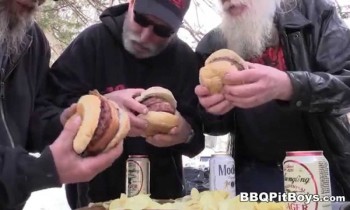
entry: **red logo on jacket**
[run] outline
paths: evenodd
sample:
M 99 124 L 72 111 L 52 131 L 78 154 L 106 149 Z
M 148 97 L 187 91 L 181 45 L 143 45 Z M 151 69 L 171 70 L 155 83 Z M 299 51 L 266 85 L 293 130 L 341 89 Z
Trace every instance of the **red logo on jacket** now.
M 183 8 L 184 10 L 185 4 L 184 6 L 184 1 L 182 0 L 170 0 L 170 2 L 178 8 L 182 10 Z
M 267 48 L 264 52 L 261 57 L 250 60 L 251 63 L 257 63 L 273 67 L 280 70 L 285 71 L 287 70 L 283 50 L 281 46 L 273 48 L 275 47 L 273 47 Z

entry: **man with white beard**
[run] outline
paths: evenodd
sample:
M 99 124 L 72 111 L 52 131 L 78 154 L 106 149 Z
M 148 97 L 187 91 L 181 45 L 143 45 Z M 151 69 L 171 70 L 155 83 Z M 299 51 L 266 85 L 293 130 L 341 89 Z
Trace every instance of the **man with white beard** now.
M 224 78 L 224 84 L 240 84 L 238 85 L 225 85 L 222 92 L 218 94 L 210 94 L 207 88 L 198 84 L 195 90 L 200 102 L 205 132 L 215 135 L 231 132 L 235 140 L 235 148 L 233 152 L 236 163 L 237 195 L 241 192 L 284 192 L 282 163 L 287 151 L 323 150 L 330 164 L 332 195 L 345 195 L 350 200 L 350 141 L 349 124 L 345 115 L 350 109 L 350 31 L 339 17 L 335 6 L 329 0 L 273 0 L 269 1 L 251 0 L 221 0 L 222 10 L 222 23 L 206 35 L 200 42 L 196 50 L 204 60 L 213 52 L 226 47 L 236 52 L 249 63 L 249 69 L 241 71 L 229 71 Z
M 44 86 L 46 73 L 49 68 L 50 48 L 44 34 L 34 22 L 35 11 L 45 0 L 0 0 L 0 210 L 16 210 L 22 209 L 31 192 L 51 187 L 58 187 L 65 183 L 72 183 L 91 180 L 95 175 L 111 165 L 112 163 L 122 153 L 122 144 L 109 152 L 92 158 L 82 158 L 73 151 L 73 140 L 79 127 L 81 119 L 76 116 L 66 123 L 63 130 L 54 143 L 45 147 L 45 142 L 39 136 L 40 131 L 35 110 L 40 104 L 47 109 L 48 102 L 39 98 L 40 94 L 40 86 Z M 75 110 L 73 106 L 64 112 L 66 117 L 70 117 Z M 38 159 L 27 152 L 42 152 Z

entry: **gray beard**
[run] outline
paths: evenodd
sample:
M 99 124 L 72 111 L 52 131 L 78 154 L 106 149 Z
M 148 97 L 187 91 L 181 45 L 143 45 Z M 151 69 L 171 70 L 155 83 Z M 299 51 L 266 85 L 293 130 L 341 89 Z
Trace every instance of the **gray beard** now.
M 259 6 L 249 11 L 241 17 L 234 18 L 224 12 L 223 15 L 223 19 L 221 25 L 219 26 L 223 36 L 227 43 L 227 48 L 232 50 L 239 54 L 242 58 L 247 59 L 251 59 L 260 56 L 264 52 L 266 48 L 271 46 L 275 46 L 279 43 L 278 37 L 278 33 L 276 28 L 274 24 L 274 14 L 276 11 L 276 9 L 270 1 L 271 6 L 269 6 L 267 12 L 263 10 L 258 10 Z
M 175 36 L 170 37 L 167 42 L 165 42 L 161 44 L 147 43 L 143 43 L 142 45 L 148 49 L 149 49 L 149 52 L 141 55 L 142 54 L 137 54 L 137 52 L 133 49 L 132 45 L 132 41 L 136 41 L 136 42 L 140 43 L 140 36 L 137 34 L 133 33 L 130 29 L 128 25 L 128 20 L 130 16 L 128 12 L 126 16 L 125 15 L 125 20 L 123 24 L 123 29 L 122 36 L 124 48 L 130 53 L 134 55 L 135 57 L 140 59 L 149 58 L 157 55 L 160 53 L 167 47 L 174 37 Z
M 3 7 L 5 6 L 0 5 L 0 43 L 1 49 L 5 55 L 10 56 L 8 55 L 16 54 L 20 53 L 21 49 L 21 45 L 26 34 L 28 30 L 32 25 L 34 21 L 34 19 L 32 16 L 18 17 L 14 20 L 14 19 L 8 11 Z

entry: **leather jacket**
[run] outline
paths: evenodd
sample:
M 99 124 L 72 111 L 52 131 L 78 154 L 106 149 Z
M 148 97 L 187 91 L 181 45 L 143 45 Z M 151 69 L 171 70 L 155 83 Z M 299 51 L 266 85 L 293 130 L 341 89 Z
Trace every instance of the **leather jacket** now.
M 346 115 L 350 110 L 350 30 L 340 18 L 334 5 L 325 0 L 298 0 L 296 6 L 291 8 L 285 8 L 283 12 L 276 12 L 276 22 L 285 56 L 289 76 L 293 86 L 294 93 L 290 102 L 280 102 L 286 108 L 300 110 L 311 131 L 315 145 L 323 151 L 338 182 L 342 185 L 344 194 L 349 201 L 350 197 L 350 126 Z M 216 134 L 229 131 L 234 132 L 234 120 L 230 114 L 214 117 L 206 114 L 203 118 L 206 132 Z M 196 50 L 204 60 L 213 51 L 226 47 L 226 43 L 222 38 L 218 27 L 207 34 L 201 41 Z

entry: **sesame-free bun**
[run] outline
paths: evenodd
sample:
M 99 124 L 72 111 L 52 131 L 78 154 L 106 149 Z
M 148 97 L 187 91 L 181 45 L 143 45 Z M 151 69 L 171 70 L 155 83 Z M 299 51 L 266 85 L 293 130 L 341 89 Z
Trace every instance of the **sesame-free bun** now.
M 118 144 L 121 140 L 125 138 L 130 129 L 130 124 L 128 115 L 117 104 L 101 95 L 97 91 L 93 91 L 89 94 L 81 96 L 77 103 L 76 113 L 81 117 L 82 121 L 76 136 L 73 141 L 73 148 L 76 153 L 80 154 L 85 153 L 88 155 L 96 155 L 112 148 Z
M 136 100 L 140 101 L 144 101 L 146 98 L 155 97 L 163 98 L 165 101 L 169 102 L 172 106 L 176 108 L 177 106 L 177 102 L 173 95 L 171 91 L 165 88 L 158 86 L 153 86 L 155 87 L 151 87 L 142 92 L 141 95 L 136 98 Z
M 177 102 L 173 95 L 171 91 L 162 87 L 156 86 L 148 89 L 141 93 L 141 95 L 135 99 L 142 103 L 151 98 L 156 98 L 157 102 L 151 104 L 148 108 L 150 109 L 147 114 L 140 114 L 139 117 L 144 119 L 147 121 L 148 125 L 146 129 L 146 136 L 152 136 L 160 133 L 167 134 L 173 128 L 177 126 L 179 122 L 179 118 L 177 114 L 176 115 Z M 166 111 L 162 108 L 165 106 L 171 106 L 171 111 L 169 112 L 167 108 Z
M 162 133 L 166 134 L 170 132 L 170 130 L 178 125 L 179 119 L 177 115 L 171 114 L 166 112 L 150 111 L 145 115 L 141 114 L 140 117 L 144 119 L 148 122 L 148 125 L 146 131 L 146 136 L 152 136 L 156 134 Z
M 221 49 L 214 52 L 206 59 L 205 64 L 200 70 L 199 75 L 199 80 L 200 84 L 208 88 L 210 93 L 212 94 L 221 92 L 224 84 L 223 81 L 223 77 L 231 70 L 242 70 L 248 68 L 246 62 L 237 54 L 233 51 L 228 49 Z

